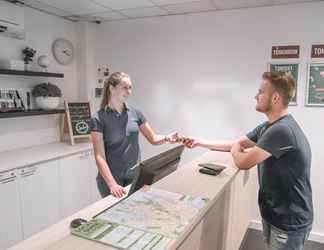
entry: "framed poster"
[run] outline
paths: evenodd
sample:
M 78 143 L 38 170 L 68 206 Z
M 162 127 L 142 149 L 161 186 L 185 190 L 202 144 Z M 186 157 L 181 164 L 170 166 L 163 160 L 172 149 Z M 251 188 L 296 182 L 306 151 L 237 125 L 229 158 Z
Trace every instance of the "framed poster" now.
M 299 63 L 269 63 L 269 68 L 270 72 L 283 72 L 291 74 L 295 80 L 296 84 L 296 88 L 294 97 L 292 99 L 289 104 L 290 105 L 297 105 L 298 84 L 299 78 Z
M 308 66 L 307 84 L 306 87 L 306 105 L 309 106 L 324 106 L 324 63 L 309 63 Z

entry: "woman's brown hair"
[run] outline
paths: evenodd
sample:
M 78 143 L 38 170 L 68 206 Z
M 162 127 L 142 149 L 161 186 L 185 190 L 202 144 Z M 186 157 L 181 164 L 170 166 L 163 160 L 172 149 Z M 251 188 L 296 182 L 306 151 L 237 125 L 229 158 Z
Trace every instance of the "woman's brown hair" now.
M 104 85 L 104 89 L 103 96 L 101 103 L 101 108 L 105 108 L 108 104 L 111 98 L 111 95 L 110 86 L 116 87 L 122 80 L 124 78 L 129 78 L 129 75 L 125 74 L 127 73 L 119 72 L 115 72 L 110 75 L 110 77 L 105 81 Z

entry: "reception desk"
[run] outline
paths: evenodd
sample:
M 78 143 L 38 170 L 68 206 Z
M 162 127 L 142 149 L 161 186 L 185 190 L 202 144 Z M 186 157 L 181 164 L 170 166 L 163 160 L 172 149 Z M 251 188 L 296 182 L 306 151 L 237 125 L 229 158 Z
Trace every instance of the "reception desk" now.
M 200 157 L 191 162 L 181 166 L 174 172 L 153 185 L 154 187 L 168 191 L 197 196 L 205 197 L 210 199 L 206 209 L 203 209 L 185 230 L 181 236 L 170 244 L 170 249 L 193 250 L 238 250 L 248 227 L 251 216 L 250 217 L 251 207 L 257 205 L 253 203 L 253 187 L 252 178 L 249 171 L 239 171 L 234 164 L 230 153 L 224 152 L 209 151 Z M 98 250 L 103 249 L 107 250 L 115 248 L 80 238 L 71 234 L 69 230 L 69 223 L 75 218 L 80 218 L 90 219 L 96 214 L 118 201 L 118 199 L 110 196 L 89 206 L 75 214 L 46 229 L 10 248 L 10 250 L 44 249 L 53 250 L 69 250 L 73 249 L 82 250 Z M 212 176 L 199 173 L 198 163 L 209 162 L 224 165 L 227 167 L 222 173 L 217 176 Z

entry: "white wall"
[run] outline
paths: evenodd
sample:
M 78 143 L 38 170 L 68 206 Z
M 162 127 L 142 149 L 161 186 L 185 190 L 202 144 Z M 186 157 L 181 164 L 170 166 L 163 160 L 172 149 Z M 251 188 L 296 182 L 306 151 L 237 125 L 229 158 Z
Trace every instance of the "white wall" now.
M 322 137 L 323 108 L 304 108 L 304 96 L 306 65 L 309 59 L 311 44 L 323 43 L 324 34 L 320 29 L 323 19 L 324 3 L 305 4 L 215 12 L 178 16 L 162 17 L 104 23 L 100 25 L 77 24 L 27 8 L 25 14 L 26 40 L 22 41 L 0 36 L 0 58 L 20 59 L 23 46 L 31 46 L 37 50 L 37 55 L 47 54 L 51 61 L 50 71 L 65 73 L 65 79 L 45 78 L 28 78 L 8 76 L 0 76 L 0 87 L 26 89 L 42 81 L 48 80 L 56 84 L 62 89 L 65 98 L 73 99 L 93 97 L 96 84 L 96 64 L 110 64 L 111 72 L 119 70 L 127 72 L 131 75 L 134 86 L 134 94 L 130 102 L 141 109 L 157 132 L 166 133 L 176 129 L 182 134 L 202 137 L 232 139 L 244 134 L 264 119 L 263 115 L 254 111 L 255 102 L 253 98 L 260 82 L 260 75 L 265 71 L 270 58 L 271 46 L 275 44 L 301 44 L 301 73 L 298 100 L 298 106 L 290 108 L 292 113 L 300 123 L 309 139 L 313 150 L 312 181 L 314 193 L 315 221 L 312 236 L 324 242 L 324 196 L 321 196 L 321 177 L 324 173 L 320 166 L 324 158 L 321 150 L 324 145 Z M 0 120 L 0 151 L 41 144 L 58 140 L 58 116 L 41 116 Z M 77 60 L 68 66 L 62 66 L 56 63 L 51 54 L 51 44 L 58 36 L 70 39 L 77 48 Z M 163 150 L 164 146 L 154 147 L 142 140 L 143 159 Z M 185 153 L 184 161 L 188 161 L 205 150 L 195 149 Z M 257 221 L 259 217 L 256 208 L 253 216 Z M 92 100 L 98 106 L 98 100 Z
M 315 219 L 312 236 L 324 236 L 324 197 L 321 193 L 322 188 L 321 181 L 324 171 L 321 165 L 324 160 L 322 150 L 324 146 L 322 133 L 323 115 L 324 109 L 304 107 L 304 96 L 306 64 L 309 60 L 311 44 L 323 43 L 324 37 L 321 27 L 323 21 L 324 3 L 314 3 L 216 12 L 177 16 L 161 17 L 105 23 L 96 26 L 95 58 L 94 63 L 109 64 L 112 72 L 119 70 L 128 72 L 133 80 L 134 90 L 131 102 L 141 109 L 158 133 L 166 133 L 175 129 L 182 134 L 202 137 L 230 139 L 244 134 L 266 118 L 254 110 L 255 100 L 253 99 L 259 85 L 261 75 L 267 68 L 267 64 L 271 58 L 271 45 L 301 44 L 301 75 L 298 88 L 298 106 L 290 108 L 291 112 L 299 122 L 310 141 L 313 153 L 312 180 L 314 195 Z M 143 156 L 146 157 L 162 150 L 161 147 L 153 147 L 142 141 Z M 199 148 L 186 153 L 186 161 L 203 152 Z M 257 208 L 252 218 L 259 220 Z M 93 80 L 91 87 L 93 89 L 96 84 Z
M 34 70 L 38 70 L 36 61 L 38 56 L 45 54 L 49 57 L 51 64 L 49 68 L 49 72 L 57 72 L 64 73 L 65 78 L 48 78 L 30 77 L 0 76 L 0 88 L 11 88 L 16 89 L 29 90 L 36 84 L 44 81 L 48 81 L 58 85 L 61 89 L 65 98 L 72 99 L 78 98 L 78 91 L 76 78 L 77 68 L 76 61 L 67 66 L 60 65 L 54 60 L 51 50 L 52 42 L 59 37 L 70 39 L 75 46 L 78 40 L 76 27 L 75 23 L 28 8 L 25 8 L 25 18 L 26 40 L 19 40 L 6 37 L 0 35 L 0 58 L 17 59 L 22 59 L 21 51 L 25 46 L 29 46 L 37 50 L 33 67 Z M 57 114 L 45 116 L 5 119 L 0 119 L 0 151 L 12 150 L 12 149 L 42 144 L 58 140 L 59 132 L 58 125 L 59 123 Z

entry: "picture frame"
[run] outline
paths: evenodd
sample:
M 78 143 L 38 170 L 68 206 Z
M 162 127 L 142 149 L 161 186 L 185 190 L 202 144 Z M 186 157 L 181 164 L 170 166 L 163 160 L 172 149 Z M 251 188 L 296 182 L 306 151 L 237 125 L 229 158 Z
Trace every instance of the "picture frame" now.
M 289 106 L 296 106 L 299 93 L 299 84 L 300 72 L 299 67 L 300 69 L 300 63 L 298 62 L 270 62 L 268 65 L 268 69 L 270 72 L 274 72 L 279 71 L 287 73 L 289 72 L 294 78 L 296 83 L 296 87 L 295 94 L 291 101 L 290 100 Z
M 95 98 L 101 98 L 102 97 L 103 89 L 104 88 L 95 88 Z
M 324 106 L 324 63 L 309 63 L 307 66 L 307 78 L 306 87 L 305 106 Z

